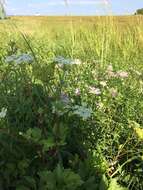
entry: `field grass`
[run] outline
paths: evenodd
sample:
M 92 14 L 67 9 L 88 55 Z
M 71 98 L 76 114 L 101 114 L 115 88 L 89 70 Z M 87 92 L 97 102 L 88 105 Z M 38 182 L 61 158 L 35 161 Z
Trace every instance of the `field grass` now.
M 20 31 L 27 35 L 33 43 L 37 46 L 42 44 L 44 50 L 45 45 L 47 50 L 52 50 L 56 54 L 63 54 L 66 56 L 70 56 L 82 58 L 85 60 L 92 59 L 101 59 L 105 61 L 117 63 L 118 66 L 123 66 L 131 64 L 140 67 L 140 59 L 142 59 L 142 52 L 143 36 L 142 38 L 143 25 L 142 16 L 126 16 L 124 17 L 60 17 L 13 17 L 9 20 L 0 23 L 1 32 L 0 33 L 1 38 L 1 43 L 7 44 L 7 42 L 16 38 L 18 44 L 24 44 L 18 31 Z
M 115 17 L 111 16 L 101 17 L 33 17 L 35 16 L 20 17 L 16 16 L 0 21 L 0 144 L 1 148 L 0 155 L 0 189 L 5 190 L 72 190 L 131 190 L 143 190 L 143 78 L 143 16 L 121 16 Z

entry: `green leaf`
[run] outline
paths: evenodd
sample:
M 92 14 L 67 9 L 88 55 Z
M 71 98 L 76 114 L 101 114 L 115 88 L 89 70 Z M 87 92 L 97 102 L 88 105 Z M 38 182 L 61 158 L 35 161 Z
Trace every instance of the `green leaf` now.
M 28 190 L 30 189 L 22 185 L 19 186 L 15 189 L 18 190 Z
M 53 138 L 52 137 L 48 137 L 48 139 L 44 139 L 40 141 L 40 143 L 43 147 L 43 151 L 47 151 L 51 148 L 55 146 L 55 143 Z
M 54 170 L 57 181 L 58 184 L 61 185 L 62 185 L 63 181 L 63 173 L 64 169 L 59 165 L 61 164 L 58 164 L 55 170 Z
M 123 187 L 119 185 L 116 178 L 112 178 L 109 186 L 108 190 L 128 190 L 128 189 Z
M 92 190 L 98 189 L 98 183 L 95 182 L 95 178 L 96 177 L 92 176 L 86 181 L 85 180 L 84 187 L 85 189 L 87 190 L 91 189 L 89 190 Z
M 34 140 L 32 141 L 37 142 L 41 139 L 42 134 L 41 129 L 37 128 L 31 128 L 26 131 L 26 134 L 23 135 L 24 137 L 30 140 Z
M 75 190 L 79 187 L 84 183 L 81 179 L 80 176 L 69 169 L 68 169 L 64 171 L 64 182 L 66 185 L 66 189 L 69 190 Z
M 26 176 L 24 177 L 25 183 L 26 185 L 27 183 L 27 186 L 32 188 L 35 189 L 36 189 L 36 182 L 34 178 L 30 176 Z
M 108 180 L 105 174 L 102 176 L 102 178 L 99 185 L 99 190 L 107 190 L 108 188 Z
M 53 172 L 49 171 L 41 171 L 43 172 L 39 172 L 38 174 L 40 177 L 40 179 L 39 188 L 37 189 L 42 190 L 56 190 L 56 180 Z

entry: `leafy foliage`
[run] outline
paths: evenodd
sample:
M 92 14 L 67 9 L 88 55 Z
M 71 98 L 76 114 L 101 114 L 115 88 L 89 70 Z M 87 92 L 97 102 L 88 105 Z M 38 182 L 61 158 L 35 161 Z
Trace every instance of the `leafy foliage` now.
M 135 14 L 138 15 L 143 15 L 143 7 L 142 9 L 138 9 Z
M 143 184 L 143 177 L 142 173 L 143 163 L 143 157 L 142 153 L 143 143 L 143 83 L 142 56 L 142 32 L 141 28 L 124 28 L 128 35 L 125 38 L 124 31 L 120 31 L 115 27 L 103 26 L 97 26 L 78 28 L 71 38 L 69 34 L 69 29 L 64 31 L 58 30 L 54 28 L 51 32 L 51 41 L 45 36 L 32 36 L 26 37 L 25 35 L 19 36 L 16 33 L 14 39 L 9 38 L 9 34 L 5 34 L 5 40 L 0 51 L 0 165 L 0 189 L 5 190 L 98 190 L 124 190 L 128 189 L 137 190 L 142 190 Z

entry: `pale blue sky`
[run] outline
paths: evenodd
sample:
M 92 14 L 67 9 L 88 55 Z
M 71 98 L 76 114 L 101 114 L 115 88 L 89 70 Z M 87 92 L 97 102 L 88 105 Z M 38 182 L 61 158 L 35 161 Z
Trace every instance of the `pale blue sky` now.
M 143 0 L 68 0 L 69 4 L 69 7 L 66 7 L 64 0 L 7 0 L 6 5 L 7 13 L 10 15 L 16 14 L 17 15 L 33 15 L 37 14 L 46 15 L 65 15 L 69 14 L 76 15 L 94 15 L 101 14 L 99 15 L 112 14 L 120 15 L 125 14 L 130 14 L 134 13 L 136 9 L 141 8 L 143 8 Z

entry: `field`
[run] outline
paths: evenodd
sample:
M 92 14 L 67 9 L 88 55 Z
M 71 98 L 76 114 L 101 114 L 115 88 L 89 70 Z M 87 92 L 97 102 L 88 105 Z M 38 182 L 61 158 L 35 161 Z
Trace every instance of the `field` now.
M 41 17 L 34 16 L 20 17 L 16 16 L 4 20 L 0 20 L 0 148 L 0 190 L 96 190 L 143 190 L 143 16 L 121 16 L 115 17 L 111 16 L 101 17 Z

